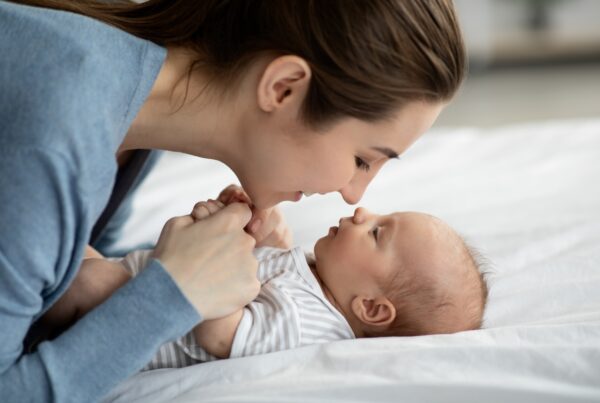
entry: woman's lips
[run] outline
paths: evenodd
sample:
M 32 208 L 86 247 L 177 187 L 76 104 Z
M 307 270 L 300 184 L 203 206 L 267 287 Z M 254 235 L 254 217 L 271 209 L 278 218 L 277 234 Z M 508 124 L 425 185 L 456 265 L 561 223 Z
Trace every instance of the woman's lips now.
M 295 191 L 292 201 L 296 202 L 300 200 L 303 197 L 309 197 L 315 193 L 308 193 L 300 191 L 296 192 Z
M 298 192 L 294 192 L 290 199 L 285 199 L 293 202 L 297 202 L 301 200 L 303 196 L 304 197 L 309 197 L 315 194 L 316 193 L 311 193 L 300 191 L 296 191 Z

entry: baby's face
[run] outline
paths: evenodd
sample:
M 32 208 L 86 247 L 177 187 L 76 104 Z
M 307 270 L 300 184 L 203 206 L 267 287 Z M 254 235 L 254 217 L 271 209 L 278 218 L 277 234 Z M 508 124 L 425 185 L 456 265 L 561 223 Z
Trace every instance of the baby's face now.
M 357 208 L 353 216 L 340 219 L 339 226 L 330 228 L 328 235 L 318 240 L 315 246 L 316 272 L 340 305 L 346 305 L 354 296 L 378 297 L 382 292 L 382 285 L 389 281 L 398 270 L 408 271 L 407 276 L 425 276 L 433 280 L 449 273 L 444 273 L 448 256 L 455 255 L 455 247 L 449 227 L 440 220 L 426 214 L 410 212 L 395 213 L 387 215 L 375 215 L 362 208 Z

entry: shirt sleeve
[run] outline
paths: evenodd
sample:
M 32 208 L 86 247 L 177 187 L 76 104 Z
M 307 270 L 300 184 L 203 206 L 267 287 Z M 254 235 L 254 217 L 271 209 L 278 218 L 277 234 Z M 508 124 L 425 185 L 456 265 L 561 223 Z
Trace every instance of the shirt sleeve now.
M 259 262 L 259 265 L 257 273 L 257 277 L 261 284 L 261 286 L 285 272 L 287 271 L 292 264 L 293 258 L 289 251 L 290 250 L 270 247 L 260 247 L 253 251 L 254 255 Z
M 121 381 L 143 367 L 161 344 L 182 335 L 202 319 L 197 313 L 158 260 L 151 260 L 146 270 L 117 291 L 104 303 L 94 309 L 56 339 L 41 343 L 35 352 L 27 354 L 23 352 L 23 341 L 31 324 L 42 313 L 47 295 L 64 291 L 67 273 L 81 260 L 87 237 L 84 229 L 78 226 L 78 219 L 87 214 L 77 179 L 73 177 L 69 160 L 47 150 L 19 148 L 13 150 L 3 144 L 0 154 L 0 264 L 0 387 L 3 402 L 41 402 L 52 401 L 69 402 L 96 401 Z
M 178 368 L 186 366 L 190 362 L 180 355 L 184 354 L 197 361 L 205 362 L 210 361 L 217 360 L 218 358 L 205 351 L 202 347 L 197 344 L 192 330 L 180 337 L 175 341 L 163 344 L 158 352 L 146 368 L 150 369 L 161 368 Z M 129 273 L 134 277 L 140 274 L 146 267 L 151 258 L 152 250 L 139 250 L 128 253 L 121 261 L 121 262 Z
M 259 296 L 245 307 L 232 344 L 230 358 L 234 358 L 262 354 L 289 349 L 299 346 L 300 338 L 300 323 L 297 309 L 293 300 L 283 291 L 271 283 L 267 283 L 262 286 Z
M 183 353 L 197 361 L 205 362 L 218 360 L 219 358 L 209 353 L 196 343 L 194 335 L 192 330 L 185 335 L 181 337 L 174 343 L 172 348 L 179 348 Z M 180 367 L 184 365 L 178 365 Z
M 151 257 L 153 250 L 146 249 L 144 250 L 137 250 L 129 253 L 120 261 L 129 273 L 134 277 L 138 275 L 148 264 L 152 258 Z

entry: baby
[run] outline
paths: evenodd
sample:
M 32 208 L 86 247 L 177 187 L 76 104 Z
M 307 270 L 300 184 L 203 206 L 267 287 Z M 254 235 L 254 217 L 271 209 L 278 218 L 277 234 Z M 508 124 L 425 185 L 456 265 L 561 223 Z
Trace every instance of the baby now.
M 145 369 L 180 367 L 217 359 L 261 354 L 313 344 L 361 337 L 410 336 L 456 332 L 480 328 L 487 296 L 487 288 L 474 257 L 459 235 L 441 220 L 429 215 L 413 212 L 403 212 L 386 215 L 376 215 L 357 207 L 353 216 L 340 219 L 339 225 L 330 228 L 328 234 L 316 242 L 313 256 L 305 256 L 299 247 L 288 250 L 266 247 L 256 249 L 255 254 L 259 262 L 258 276 L 262 286 L 258 297 L 248 305 L 230 316 L 201 323 L 185 336 L 163 346 Z M 143 268 L 152 257 L 151 251 L 135 251 L 119 262 L 95 258 L 85 259 L 80 274 L 72 286 L 48 314 L 47 320 L 58 321 L 82 315 Z M 97 274 L 99 265 L 105 266 L 103 297 L 90 296 L 84 280 L 93 269 Z M 208 216 L 223 207 L 223 203 L 210 201 L 204 204 L 204 215 Z M 196 219 L 202 219 L 195 208 Z

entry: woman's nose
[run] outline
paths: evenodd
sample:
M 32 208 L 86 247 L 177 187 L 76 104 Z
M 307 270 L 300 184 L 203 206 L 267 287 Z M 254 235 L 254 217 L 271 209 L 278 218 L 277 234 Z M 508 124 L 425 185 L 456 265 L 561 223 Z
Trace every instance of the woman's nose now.
M 365 178 L 357 179 L 355 178 L 349 183 L 338 191 L 342 196 L 345 202 L 351 205 L 357 204 L 361 199 L 367 187 L 370 182 L 371 178 Z

